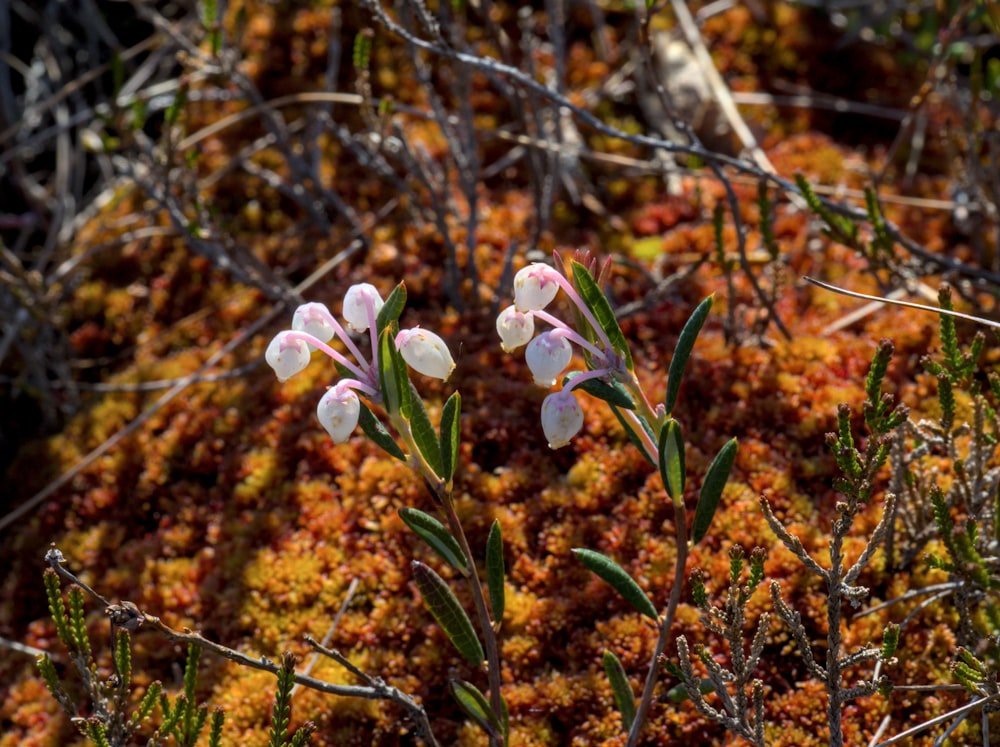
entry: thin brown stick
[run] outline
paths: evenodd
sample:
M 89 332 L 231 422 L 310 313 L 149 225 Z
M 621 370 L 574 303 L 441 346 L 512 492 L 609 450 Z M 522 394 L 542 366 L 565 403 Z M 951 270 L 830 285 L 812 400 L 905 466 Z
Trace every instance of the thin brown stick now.
M 422 735 L 432 747 L 440 747 L 432 732 L 428 717 L 422 706 L 410 696 L 378 679 L 362 674 L 367 686 L 350 686 L 331 683 L 303 674 L 297 673 L 294 678 L 296 684 L 321 692 L 346 697 L 352 697 L 373 700 L 387 700 L 400 706 L 408 712 Z M 132 610 L 133 619 L 123 626 L 133 629 L 145 624 L 172 641 L 193 644 L 237 664 L 277 675 L 282 669 L 281 665 L 263 656 L 254 657 L 205 638 L 200 633 L 187 629 L 179 631 L 165 624 L 157 617 L 143 612 L 133 605 L 120 605 Z M 64 566 L 65 558 L 57 548 L 53 547 L 46 554 L 46 561 L 61 577 L 78 586 L 107 609 L 117 608 L 98 592 L 85 583 Z M 318 645 L 311 641 L 314 648 Z

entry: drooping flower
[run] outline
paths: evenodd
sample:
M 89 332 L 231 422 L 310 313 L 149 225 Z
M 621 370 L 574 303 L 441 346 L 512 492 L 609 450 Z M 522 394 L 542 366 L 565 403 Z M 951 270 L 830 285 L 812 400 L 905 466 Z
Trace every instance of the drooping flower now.
M 430 331 L 418 328 L 399 331 L 395 339 L 395 345 L 406 363 L 412 368 L 423 375 L 443 380 L 447 380 L 456 365 L 446 345 L 441 337 Z
M 368 283 L 354 284 L 348 289 L 344 299 L 342 314 L 349 327 L 355 332 L 365 332 L 373 325 L 379 311 L 385 303 L 374 286 Z
M 293 315 L 292 330 L 305 332 L 326 343 L 335 336 L 336 322 L 327 307 L 323 303 L 311 302 L 298 306 Z M 316 349 L 312 345 L 310 349 Z
M 515 306 L 511 305 L 504 309 L 499 315 L 496 322 L 497 331 L 501 339 L 501 347 L 506 352 L 510 352 L 528 343 L 534 335 L 534 317 L 529 313 L 525 314 L 518 311 Z
M 584 417 L 582 409 L 570 390 L 565 389 L 548 395 L 544 400 L 541 409 L 541 422 L 544 434 L 550 448 L 557 449 L 567 444 L 582 428 Z
M 371 331 L 370 362 L 353 339 L 322 303 L 301 304 L 293 314 L 292 329 L 279 332 L 268 346 L 264 358 L 283 382 L 308 367 L 312 351 L 319 350 L 332 359 L 353 378 L 344 378 L 328 390 L 318 403 L 317 414 L 324 427 L 336 443 L 345 442 L 359 422 L 361 403 L 359 395 L 374 405 L 383 405 L 380 376 L 377 316 L 384 303 L 374 286 L 366 283 L 352 286 L 345 295 L 342 312 L 347 325 L 358 332 Z M 420 373 L 445 380 L 456 366 L 443 340 L 432 332 L 417 328 L 396 333 L 395 343 L 405 363 Z M 346 349 L 346 354 L 328 344 L 335 336 Z M 396 427 L 408 427 L 404 421 Z M 390 419 L 399 413 L 389 412 Z
M 358 423 L 360 412 L 360 401 L 355 391 L 351 387 L 360 383 L 350 379 L 346 379 L 339 382 L 328 390 L 319 401 L 317 408 L 317 415 L 321 424 L 335 443 L 342 443 L 348 439 Z
M 307 367 L 310 359 L 311 347 L 307 340 L 297 337 L 294 332 L 283 331 L 277 334 L 272 340 L 265 353 L 265 360 L 271 366 L 280 382 L 284 382 Z
M 565 370 L 572 360 L 572 347 L 564 334 L 559 334 L 560 330 L 552 330 L 543 333 L 533 339 L 528 345 L 525 352 L 525 360 L 534 378 L 535 383 L 542 386 L 550 387 L 554 385 L 559 375 Z
M 517 311 L 522 313 L 544 309 L 555 297 L 564 280 L 557 270 L 547 265 L 539 263 L 533 263 L 524 268 L 517 273 L 514 280 L 514 305 Z
M 542 413 L 543 428 L 551 446 L 558 449 L 582 428 L 583 415 L 572 391 L 588 380 L 636 382 L 627 364 L 628 354 L 615 348 L 608 333 L 576 284 L 578 272 L 587 274 L 585 288 L 592 294 L 595 282 L 584 265 L 574 262 L 571 275 L 565 276 L 556 268 L 540 263 L 531 264 L 519 271 L 514 277 L 514 304 L 499 313 L 496 325 L 503 349 L 508 352 L 527 343 L 525 359 L 536 384 L 547 387 L 553 387 L 572 361 L 573 345 L 579 346 L 586 354 L 587 371 L 576 375 L 564 384 L 561 392 L 551 395 L 544 401 Z M 546 309 L 560 289 L 574 308 L 574 319 L 584 327 L 579 330 Z M 552 329 L 534 337 L 536 320 L 551 325 Z

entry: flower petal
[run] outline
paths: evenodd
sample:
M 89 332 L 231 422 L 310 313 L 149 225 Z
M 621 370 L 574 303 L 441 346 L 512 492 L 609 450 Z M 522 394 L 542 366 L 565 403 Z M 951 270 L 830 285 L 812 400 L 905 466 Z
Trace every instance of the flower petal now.
M 310 360 L 310 345 L 303 340 L 295 337 L 288 331 L 281 331 L 273 338 L 265 353 L 265 360 L 273 369 L 279 381 L 284 382 L 307 367 Z
M 506 308 L 498 315 L 496 323 L 497 331 L 501 339 L 501 347 L 506 352 L 512 351 L 519 347 L 528 343 L 534 335 L 534 320 L 532 315 L 521 313 L 513 305 Z
M 351 380 L 342 380 L 324 394 L 317 406 L 317 415 L 322 425 L 335 443 L 342 443 L 348 439 L 358 423 L 360 412 L 360 401 L 356 393 L 350 388 L 350 384 L 357 383 Z
M 525 354 L 525 360 L 534 377 L 535 383 L 541 386 L 551 387 L 556 383 L 556 379 L 569 364 L 572 358 L 572 347 L 567 339 L 563 335 L 548 331 L 536 337 L 528 344 Z
M 434 333 L 420 328 L 399 331 L 395 339 L 396 347 L 407 364 L 416 371 L 424 375 L 443 380 L 447 380 L 455 366 L 454 360 L 442 338 Z
M 559 391 L 547 396 L 542 404 L 541 413 L 542 428 L 550 448 L 557 449 L 569 443 L 570 439 L 581 430 L 584 419 L 583 412 L 573 394 L 569 391 Z

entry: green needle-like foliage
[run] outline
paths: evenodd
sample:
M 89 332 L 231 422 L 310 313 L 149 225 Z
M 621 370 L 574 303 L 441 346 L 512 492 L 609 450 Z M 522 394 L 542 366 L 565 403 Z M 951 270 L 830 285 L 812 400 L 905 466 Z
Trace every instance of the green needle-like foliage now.
M 69 591 L 69 625 L 73 650 L 85 657 L 91 657 L 91 648 L 86 626 L 84 603 L 84 593 L 78 586 L 72 586 Z
M 129 633 L 124 630 L 118 630 L 116 633 L 114 654 L 115 658 L 116 672 L 119 679 L 118 689 L 124 692 L 128 690 L 131 682 L 132 665 L 131 658 L 131 642 Z
M 286 652 L 282 658 L 282 666 L 277 676 L 278 685 L 275 701 L 272 712 L 272 722 L 269 741 L 269 747 L 284 747 L 291 718 L 291 693 L 294 686 L 294 668 L 295 660 L 293 655 Z
M 92 742 L 98 747 L 110 747 L 110 742 L 108 741 L 107 730 L 103 724 L 95 718 L 87 719 L 84 729 L 85 733 Z
M 56 629 L 57 635 L 61 643 L 71 651 L 75 649 L 75 640 L 70 628 L 65 603 L 62 597 L 61 586 L 58 575 L 52 568 L 47 568 L 43 576 L 48 603 L 49 611 Z
M 268 747 L 303 747 L 308 743 L 309 739 L 315 728 L 312 722 L 308 722 L 295 731 L 289 739 L 288 732 L 291 721 L 291 702 L 292 692 L 295 685 L 295 656 L 290 652 L 285 652 L 282 657 L 281 667 L 277 675 L 277 691 L 272 712 L 271 729 L 269 733 Z
M 780 255 L 780 250 L 774 233 L 773 216 L 772 212 L 774 204 L 771 199 L 766 181 L 761 180 L 758 184 L 758 195 L 757 202 L 759 213 L 759 227 L 761 234 L 762 242 L 772 261 L 777 260 Z
M 222 743 L 222 731 L 225 719 L 225 714 L 224 710 L 220 708 L 216 708 L 211 715 L 211 720 L 209 736 L 209 747 L 221 747 Z
M 796 173 L 795 180 L 801 194 L 811 210 L 827 224 L 826 233 L 835 240 L 850 246 L 860 248 L 857 244 L 858 225 L 846 217 L 834 213 L 815 192 L 804 175 Z
M 883 660 L 888 660 L 893 657 L 898 647 L 901 632 L 901 628 L 898 624 L 890 623 L 883 629 L 883 638 L 881 654 Z

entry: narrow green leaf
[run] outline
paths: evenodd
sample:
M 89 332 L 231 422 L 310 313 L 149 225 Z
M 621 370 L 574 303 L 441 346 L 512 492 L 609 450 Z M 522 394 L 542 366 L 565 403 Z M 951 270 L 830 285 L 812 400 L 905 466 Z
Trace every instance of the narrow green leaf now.
M 422 399 L 412 383 L 407 380 L 410 390 L 410 411 L 407 417 L 409 422 L 414 442 L 424 459 L 438 477 L 444 480 L 441 446 L 438 434 L 435 430 L 430 420 Z
M 398 320 L 405 306 L 407 298 L 405 283 L 401 281 L 392 291 L 379 311 L 376 321 L 376 328 L 379 336 L 387 325 Z
M 661 430 L 658 448 L 659 468 L 666 491 L 674 502 L 682 501 L 686 477 L 685 458 L 685 447 L 680 425 L 677 421 L 671 418 L 665 424 Z
M 635 697 L 627 676 L 619 658 L 611 650 L 605 650 L 603 656 L 603 665 L 611 686 L 616 705 L 622 717 L 623 725 L 626 732 L 630 731 L 635 718 Z
M 451 642 L 467 661 L 475 665 L 481 664 L 484 658 L 483 650 L 470 619 L 445 581 L 428 566 L 418 561 L 413 561 L 412 565 L 415 582 L 427 607 L 445 632 Z
M 622 355 L 629 370 L 633 369 L 632 357 L 626 340 L 613 311 L 605 295 L 587 269 L 578 262 L 571 262 L 573 283 L 582 298 L 607 336 L 615 350 Z
M 653 463 L 640 436 L 635 431 L 631 423 L 623 416 L 618 407 L 611 405 L 610 407 L 612 411 L 625 431 L 629 440 L 650 463 Z M 645 420 L 640 421 L 645 425 Z
M 399 414 L 405 419 L 409 419 L 411 407 L 411 392 L 407 367 L 395 345 L 395 337 L 398 331 L 398 324 L 391 322 L 380 332 L 379 345 L 379 374 L 385 410 L 392 415 Z
M 698 335 L 711 309 L 713 301 L 713 296 L 709 296 L 701 302 L 691 315 L 680 333 L 668 371 L 667 388 L 665 402 L 666 413 L 670 414 L 675 406 L 684 372 L 689 358 Z
M 486 697 L 472 684 L 457 678 L 449 681 L 449 687 L 453 696 L 463 711 L 491 736 L 501 735 L 504 731 L 499 719 L 490 706 Z
M 585 392 L 614 406 L 630 410 L 636 410 L 635 403 L 624 384 L 618 381 L 606 382 L 600 379 L 591 379 L 586 380 L 577 387 Z M 563 382 L 564 387 L 584 372 L 574 371 L 565 376 Z
M 486 563 L 487 583 L 494 622 L 499 624 L 503 618 L 505 603 L 505 589 L 504 584 L 505 570 L 502 535 L 499 521 L 495 519 L 491 526 L 486 545 Z
M 700 493 L 692 525 L 691 539 L 692 545 L 698 543 L 706 534 L 720 502 L 724 487 L 729 477 L 736 456 L 738 445 L 737 439 L 733 438 L 722 447 L 708 468 Z
M 364 433 L 378 446 L 390 455 L 404 462 L 407 458 L 405 453 L 381 422 L 362 401 L 359 417 L 359 422 Z
M 469 573 L 468 565 L 458 542 L 445 526 L 435 518 L 420 510 L 411 508 L 401 508 L 398 512 L 399 516 L 410 529 L 416 534 L 435 552 L 450 565 L 465 575 Z
M 656 608 L 639 586 L 623 568 L 605 555 L 586 548 L 573 548 L 572 552 L 590 571 L 608 583 L 628 602 L 638 611 L 655 621 L 657 617 Z
M 442 467 L 441 477 L 445 482 L 449 482 L 453 479 L 458 460 L 460 441 L 460 425 L 461 397 L 457 390 L 448 398 L 443 408 L 440 427 L 440 447 Z

